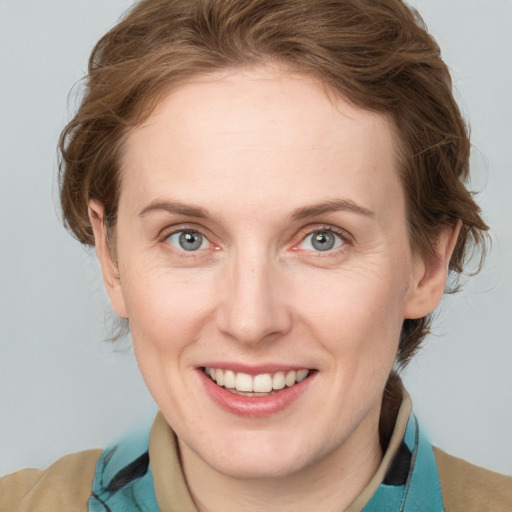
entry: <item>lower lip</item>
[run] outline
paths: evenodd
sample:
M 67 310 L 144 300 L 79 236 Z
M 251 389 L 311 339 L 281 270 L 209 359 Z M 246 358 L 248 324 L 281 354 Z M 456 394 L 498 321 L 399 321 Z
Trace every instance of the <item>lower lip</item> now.
M 203 373 L 202 369 L 198 369 L 199 376 L 206 391 L 216 404 L 231 413 L 239 416 L 252 417 L 266 417 L 280 412 L 286 409 L 304 393 L 312 382 L 317 372 L 310 373 L 308 377 L 299 383 L 275 392 L 267 396 L 254 397 L 235 394 L 219 386 Z

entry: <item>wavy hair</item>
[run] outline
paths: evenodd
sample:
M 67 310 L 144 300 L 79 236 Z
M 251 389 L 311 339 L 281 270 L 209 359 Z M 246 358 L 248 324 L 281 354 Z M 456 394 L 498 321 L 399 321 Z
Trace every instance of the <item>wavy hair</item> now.
M 436 238 L 445 223 L 461 220 L 462 228 L 449 267 L 455 278 L 463 273 L 469 257 L 475 250 L 485 254 L 487 227 L 480 214 L 480 210 L 468 188 L 470 144 L 468 130 L 453 96 L 450 74 L 437 45 L 417 13 L 398 0 L 143 0 L 130 9 L 116 26 L 100 39 L 91 54 L 80 107 L 60 136 L 60 157 L 61 201 L 64 223 L 83 244 L 95 245 L 88 214 L 88 203 L 93 198 L 103 203 L 107 227 L 112 234 L 115 230 L 120 184 L 120 164 L 124 141 L 129 131 L 149 116 L 161 97 L 174 87 L 200 74 L 273 62 L 321 80 L 327 87 L 362 108 L 386 114 L 392 119 L 398 137 L 399 171 L 406 199 L 408 231 L 412 249 L 426 259 L 435 257 Z M 405 320 L 397 360 L 398 366 L 405 366 L 430 330 L 431 315 L 421 319 Z

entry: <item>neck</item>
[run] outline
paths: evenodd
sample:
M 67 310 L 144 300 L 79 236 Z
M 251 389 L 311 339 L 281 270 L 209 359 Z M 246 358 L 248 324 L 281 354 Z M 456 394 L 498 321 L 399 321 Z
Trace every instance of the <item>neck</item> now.
M 220 473 L 210 466 L 186 445 L 179 441 L 184 474 L 193 499 L 200 512 L 262 512 L 292 512 L 315 510 L 321 510 L 327 512 L 343 512 L 361 492 L 371 479 L 378 467 L 382 458 L 378 430 L 378 415 L 364 420 L 365 425 L 360 425 L 336 450 L 307 466 L 287 476 L 249 479 L 242 479 Z

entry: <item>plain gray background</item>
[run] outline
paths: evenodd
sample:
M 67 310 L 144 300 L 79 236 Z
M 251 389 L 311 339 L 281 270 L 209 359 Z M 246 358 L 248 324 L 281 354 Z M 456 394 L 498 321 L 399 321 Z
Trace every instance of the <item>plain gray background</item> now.
M 60 226 L 56 177 L 56 145 L 59 133 L 75 108 L 76 96 L 67 97 L 72 86 L 85 72 L 87 59 L 94 43 L 132 3 L 128 0 L 0 0 L 0 475 L 25 466 L 44 467 L 65 453 L 104 445 L 130 429 L 152 421 L 156 409 L 142 381 L 127 342 L 114 345 L 104 341 L 109 333 L 109 308 L 94 255 L 80 247 Z M 405 380 L 414 402 L 415 411 L 433 441 L 449 452 L 500 472 L 512 474 L 512 336 L 510 326 L 512 315 L 512 2 L 508 0 L 413 0 L 440 44 L 454 79 L 457 97 L 472 126 L 474 182 L 487 221 L 493 228 L 494 244 L 484 271 L 467 285 L 464 292 L 443 301 L 433 335 L 406 373 Z

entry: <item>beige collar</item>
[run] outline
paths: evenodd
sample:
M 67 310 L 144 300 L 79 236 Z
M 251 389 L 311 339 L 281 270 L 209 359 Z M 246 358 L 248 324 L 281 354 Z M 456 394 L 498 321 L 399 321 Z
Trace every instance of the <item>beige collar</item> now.
M 346 510 L 345 512 L 360 512 L 368 502 L 384 479 L 389 468 L 404 437 L 408 420 L 412 410 L 412 402 L 408 393 L 402 387 L 402 401 L 397 416 L 395 426 L 390 441 L 383 458 L 376 472 L 370 481 L 358 496 Z

